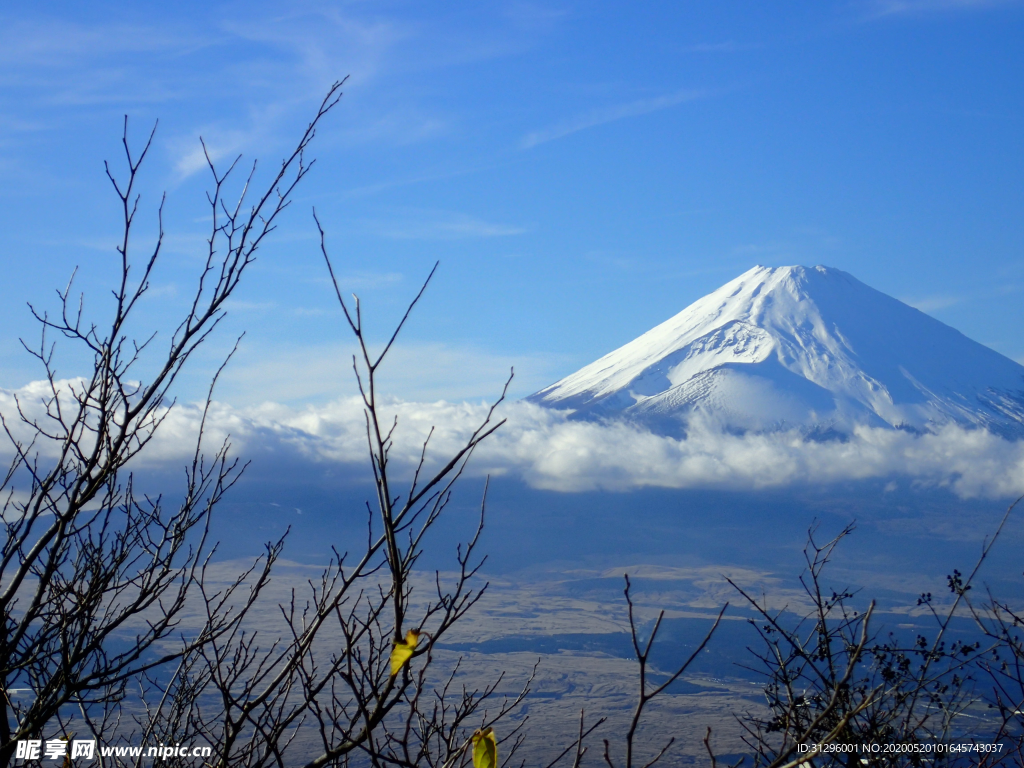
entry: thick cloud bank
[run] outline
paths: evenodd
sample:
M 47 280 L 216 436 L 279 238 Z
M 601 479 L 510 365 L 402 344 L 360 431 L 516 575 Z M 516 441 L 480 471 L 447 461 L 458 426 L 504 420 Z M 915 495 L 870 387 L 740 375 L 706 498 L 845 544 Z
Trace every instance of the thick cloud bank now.
M 502 407 L 497 416 L 508 421 L 475 452 L 469 472 L 517 475 L 533 487 L 558 491 L 625 490 L 641 487 L 758 489 L 876 478 L 906 479 L 931 486 L 946 486 L 962 497 L 1007 497 L 1024 494 L 1024 441 L 1011 442 L 984 431 L 948 426 L 928 435 L 863 426 L 846 441 L 810 441 L 796 431 L 741 435 L 729 434 L 710 425 L 691 424 L 686 439 L 661 436 L 624 422 L 602 423 L 569 420 L 567 413 L 516 401 Z M 271 403 L 242 409 L 214 402 L 208 415 L 205 441 L 208 449 L 230 437 L 235 455 L 275 454 L 295 460 L 367 467 L 365 420 L 360 400 L 353 398 L 299 410 Z M 438 461 L 456 451 L 487 414 L 486 404 L 389 401 L 385 410 L 399 421 L 391 461 L 407 472 L 419 458 L 423 441 L 433 428 L 427 459 Z M 179 405 L 170 411 L 139 464 L 174 466 L 191 456 L 202 409 L 195 405 Z M 34 383 L 15 391 L 0 389 L 0 410 L 16 435 L 28 437 L 25 427 L 16 423 L 15 395 L 27 413 L 41 416 L 45 383 Z M 38 446 L 44 456 L 48 447 Z

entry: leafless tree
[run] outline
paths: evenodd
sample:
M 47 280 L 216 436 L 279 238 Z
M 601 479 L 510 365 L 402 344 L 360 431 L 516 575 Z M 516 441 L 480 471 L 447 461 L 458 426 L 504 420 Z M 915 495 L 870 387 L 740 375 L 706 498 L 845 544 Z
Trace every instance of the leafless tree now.
M 997 766 L 1024 766 L 1024 612 L 990 594 L 984 607 L 971 607 L 979 625 L 994 646 L 989 653 L 981 655 L 977 662 L 984 676 L 986 700 L 998 717 L 998 726 L 989 744 L 1001 744 L 996 750 L 981 754 L 978 764 L 987 768 Z
M 747 714 L 739 720 L 747 732 L 744 739 L 754 756 L 754 766 L 797 766 L 813 756 L 815 765 L 869 765 L 876 766 L 939 765 L 959 760 L 959 756 L 925 750 L 915 752 L 915 745 L 941 744 L 956 734 L 965 711 L 980 700 L 975 684 L 977 661 L 995 647 L 960 641 L 946 642 L 952 624 L 990 547 L 989 541 L 976 568 L 966 577 L 956 572 L 948 578 L 953 601 L 940 610 L 933 606 L 930 593 L 918 599 L 935 620 L 935 633 L 931 639 L 919 634 L 913 643 L 891 634 L 883 638 L 872 630 L 875 601 L 857 609 L 854 592 L 826 589 L 823 573 L 839 543 L 853 531 L 852 525 L 824 544 L 817 544 L 812 527 L 805 553 L 807 568 L 800 581 L 812 609 L 794 621 L 790 611 L 770 609 L 766 599 L 758 599 L 732 584 L 758 615 L 752 622 L 763 642 L 753 652 L 756 665 L 750 668 L 765 676 L 767 715 Z M 902 745 L 908 751 L 865 753 L 860 745 Z
M 184 651 L 172 675 L 146 677 L 143 712 L 123 737 L 125 742 L 200 743 L 211 746 L 211 766 L 316 766 L 358 764 L 447 767 L 466 759 L 474 730 L 488 728 L 519 706 L 529 689 L 528 679 L 512 697 L 498 697 L 502 678 L 476 689 L 463 685 L 457 664 L 440 678 L 434 674 L 434 646 L 479 599 L 487 585 L 473 586 L 481 561 L 476 552 L 484 520 L 484 502 L 475 533 L 454 552 L 457 569 L 451 583 L 435 572 L 433 597 L 413 612 L 414 567 L 422 551 L 423 537 L 443 513 L 474 449 L 504 423 L 493 418 L 504 392 L 462 447 L 430 471 L 429 437 L 404 493 L 394 491 L 399 484 L 390 461 L 397 421 L 385 422 L 379 399 L 379 369 L 434 273 L 430 274 L 381 351 L 371 354 L 358 298 L 351 310 L 344 299 L 327 254 L 324 231 L 320 229 L 322 250 L 341 307 L 360 349 L 353 365 L 365 412 L 366 437 L 377 494 L 374 508 L 367 504 L 368 535 L 355 554 L 337 552 L 304 597 L 293 589 L 290 602 L 280 607 L 284 630 L 282 637 L 262 637 L 245 619 L 261 599 L 284 541 L 270 544 L 263 560 L 221 592 L 209 588 L 204 563 L 193 580 L 206 617 L 204 637 Z M 503 733 L 503 756 L 508 763 L 523 737 L 518 727 Z
M 975 574 L 990 552 L 1024 497 L 1020 497 L 1010 505 L 992 536 L 986 540 L 977 568 L 965 579 L 956 573 L 948 577 L 949 587 L 966 607 L 978 627 L 990 644 L 985 653 L 978 654 L 974 659 L 981 683 L 982 699 L 996 716 L 998 725 L 979 753 L 977 763 L 986 768 L 998 766 L 1024 767 L 1024 611 L 1007 600 L 1001 599 L 987 589 L 985 598 L 978 601 L 972 599 L 971 589 Z
M 148 447 L 173 406 L 173 387 L 185 365 L 223 319 L 226 304 L 314 162 L 305 156 L 319 124 L 341 98 L 341 82 L 333 84 L 293 151 L 255 195 L 256 164 L 251 167 L 235 200 L 226 199 L 226 187 L 239 161 L 220 173 L 206 154 L 214 184 L 208 198 L 212 221 L 206 258 L 187 312 L 164 343 L 156 334 L 140 340 L 131 331 L 164 245 L 163 201 L 158 208 L 155 244 L 141 260 L 134 257 L 132 244 L 137 228 L 139 170 L 152 145 L 153 132 L 139 152 L 130 147 L 127 117 L 122 138 L 128 172 L 122 179 L 106 167 L 122 211 L 122 234 L 118 247 L 120 274 L 109 318 L 89 321 L 82 298 L 72 296 L 72 283 L 58 293 L 59 310 L 55 315 L 31 309 L 43 329 L 38 345 L 24 346 L 43 368 L 47 390 L 40 403 L 17 402 L 17 414 L 0 414 L 13 458 L 0 487 L 4 497 L 0 562 L 0 765 L 10 764 L 17 740 L 35 737 L 47 727 L 63 731 L 68 710 L 106 711 L 125 698 L 129 682 L 172 663 L 230 631 L 238 620 L 234 612 L 214 616 L 183 643 L 173 642 L 188 597 L 202 584 L 203 567 L 211 549 L 207 539 L 210 514 L 244 470 L 224 444 L 209 457 L 201 453 L 202 428 L 189 466 L 183 500 L 175 509 L 137 489 L 128 464 Z M 58 378 L 52 336 L 85 350 L 94 363 L 88 376 L 67 381 Z
M 650 683 L 649 659 L 652 648 L 664 617 L 664 610 L 660 612 L 645 643 L 641 643 L 634 613 L 634 603 L 630 593 L 631 585 L 628 575 L 625 575 L 624 596 L 627 604 L 632 646 L 638 666 L 639 688 L 636 705 L 624 738 L 624 754 L 621 764 L 626 768 L 633 768 L 638 764 L 645 768 L 650 768 L 665 756 L 676 741 L 676 737 L 672 736 L 648 759 L 641 764 L 635 753 L 637 731 L 647 705 L 681 677 L 708 644 L 719 625 L 728 605 L 723 606 L 709 631 L 691 654 L 676 670 L 654 684 Z M 617 768 L 611 753 L 610 740 L 604 739 L 604 762 L 611 768 Z

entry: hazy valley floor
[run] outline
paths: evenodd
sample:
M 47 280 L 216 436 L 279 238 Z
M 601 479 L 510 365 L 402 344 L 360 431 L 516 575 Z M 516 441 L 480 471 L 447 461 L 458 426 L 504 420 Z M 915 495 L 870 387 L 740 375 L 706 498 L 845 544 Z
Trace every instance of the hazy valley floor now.
M 856 518 L 858 527 L 838 551 L 825 579 L 828 588 L 852 590 L 862 610 L 872 599 L 879 603 L 873 626 L 877 633 L 934 634 L 934 621 L 916 599 L 931 591 L 939 607 L 949 599 L 944 577 L 955 569 L 968 574 L 1006 505 L 1002 501 L 964 501 L 940 489 L 894 488 L 868 484 L 804 492 L 745 493 L 649 490 L 627 494 L 561 494 L 536 492 L 510 481 L 492 484 L 481 548 L 488 555 L 476 587 L 490 583 L 481 601 L 440 642 L 436 656 L 438 676 L 459 664 L 458 683 L 475 690 L 503 676 L 498 694 L 516 696 L 537 665 L 537 675 L 524 707 L 497 731 L 505 734 L 527 715 L 526 765 L 545 765 L 574 739 L 582 708 L 589 723 L 606 716 L 609 721 L 591 738 L 587 764 L 598 765 L 602 738 L 619 745 L 636 699 L 637 677 L 622 586 L 624 572 L 631 575 L 641 635 L 645 637 L 660 610 L 666 614 L 651 661 L 655 674 L 666 674 L 692 653 L 724 604 L 731 604 L 717 634 L 680 681 L 649 706 L 640 739 L 646 749 L 675 735 L 671 765 L 707 763 L 703 737 L 710 726 L 716 751 L 726 756 L 744 753 L 738 716 L 764 709 L 763 676 L 749 669 L 758 639 L 749 622 L 754 614 L 727 579 L 792 617 L 810 607 L 799 581 L 808 529 L 817 525 L 817 537 L 828 538 Z M 356 553 L 366 540 L 365 488 L 324 483 L 322 487 L 269 488 L 257 478 L 243 485 L 219 513 L 215 535 L 225 544 L 210 576 L 225 582 L 248 566 L 259 544 L 291 528 L 284 557 L 251 622 L 266 639 L 282 635 L 280 604 L 288 601 L 294 588 L 300 599 L 319 572 L 329 545 Z M 457 542 L 470 536 L 479 514 L 479 489 L 471 480 L 426 542 L 412 607 L 429 598 L 436 574 L 449 579 Z M 1021 557 L 1024 527 L 1014 516 L 977 582 L 1012 602 L 1024 598 Z M 985 731 L 984 714 L 964 720 L 963 733 Z M 955 624 L 950 638 L 970 638 L 967 620 Z M 288 498 L 291 504 L 267 503 L 267 498 Z M 314 751 L 315 733 L 301 739 Z

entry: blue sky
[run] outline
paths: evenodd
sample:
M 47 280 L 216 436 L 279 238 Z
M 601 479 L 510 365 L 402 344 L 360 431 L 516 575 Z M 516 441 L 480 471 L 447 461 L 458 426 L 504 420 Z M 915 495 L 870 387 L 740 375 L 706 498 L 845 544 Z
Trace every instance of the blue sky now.
M 196 161 L 200 134 L 221 160 L 240 154 L 273 165 L 293 143 L 331 81 L 350 75 L 342 102 L 316 139 L 317 167 L 236 297 L 227 328 L 183 384 L 189 398 L 239 330 L 248 334 L 220 392 L 234 405 L 322 403 L 352 391 L 345 362 L 348 341 L 327 287 L 309 209 L 316 204 L 345 288 L 359 293 L 382 334 L 437 259 L 442 265 L 389 371 L 392 391 L 419 400 L 493 396 L 510 364 L 518 370 L 514 394 L 526 395 L 635 337 L 754 265 L 828 264 L 917 306 L 1010 357 L 1024 360 L 1024 3 L 971 0 L 846 0 L 842 2 L 458 3 L 6 3 L 0 14 L 0 261 L 0 387 L 18 387 L 39 376 L 16 340 L 37 336 L 24 301 L 48 308 L 76 265 L 89 308 L 100 312 L 114 265 L 118 212 L 101 163 L 118 161 L 122 117 L 128 113 L 135 143 L 160 119 L 143 186 L 143 234 L 152 235 L 155 203 L 166 189 L 168 248 L 146 307 L 146 323 L 167 325 L 184 307 L 204 237 L 205 173 Z M 81 361 L 68 357 L 63 372 L 80 373 Z

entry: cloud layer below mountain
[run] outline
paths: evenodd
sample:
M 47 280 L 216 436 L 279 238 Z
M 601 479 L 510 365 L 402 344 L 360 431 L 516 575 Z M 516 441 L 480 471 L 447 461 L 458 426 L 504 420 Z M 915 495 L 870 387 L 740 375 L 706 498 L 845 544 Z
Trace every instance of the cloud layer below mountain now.
M 947 487 L 962 497 L 1008 497 L 1024 494 L 1024 441 L 1011 442 L 984 431 L 947 426 L 933 433 L 920 435 L 890 429 L 858 428 L 847 441 L 811 441 L 796 431 L 739 435 L 726 433 L 710 424 L 691 424 L 685 439 L 657 435 L 625 422 L 602 423 L 570 420 L 567 413 L 520 402 L 503 404 L 495 416 L 507 422 L 476 450 L 469 473 L 518 476 L 534 488 L 568 492 L 599 490 L 623 491 L 641 487 L 754 489 L 805 486 L 866 479 L 895 479 L 933 487 Z M 291 468 L 304 461 L 320 466 L 334 462 L 356 472 L 367 469 L 366 428 L 361 401 L 348 397 L 320 407 L 292 408 L 272 403 L 242 409 L 214 402 L 208 413 L 204 440 L 208 450 L 230 438 L 236 456 L 276 454 Z M 385 404 L 386 420 L 399 419 L 390 461 L 403 473 L 410 473 L 419 459 L 423 441 L 430 435 L 427 462 L 435 464 L 454 453 L 488 414 L 484 403 L 410 402 L 391 400 Z M 202 413 L 200 405 L 178 405 L 167 414 L 155 438 L 136 462 L 138 467 L 172 468 L 191 456 Z M 29 429 L 16 421 L 15 396 L 28 416 L 42 417 L 46 383 L 37 381 L 15 391 L 0 389 L 0 409 L 14 436 L 29 438 Z M 44 457 L 53 447 L 40 444 L 36 446 Z

